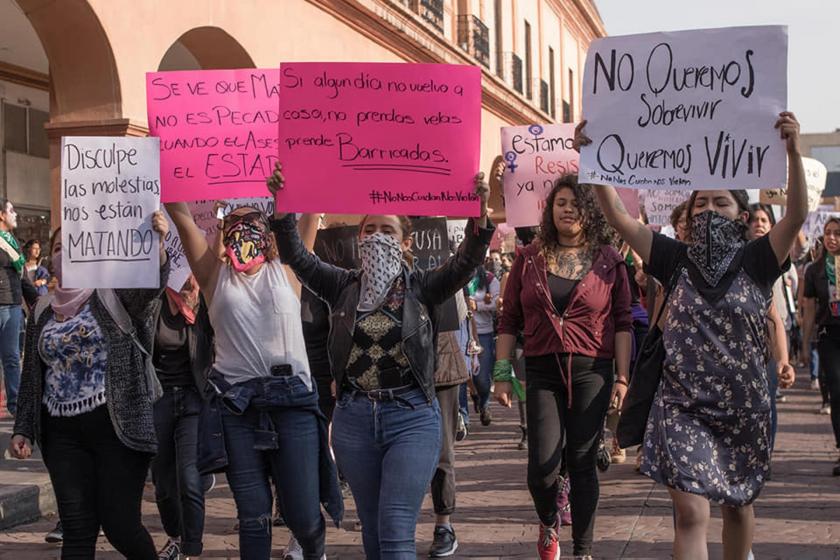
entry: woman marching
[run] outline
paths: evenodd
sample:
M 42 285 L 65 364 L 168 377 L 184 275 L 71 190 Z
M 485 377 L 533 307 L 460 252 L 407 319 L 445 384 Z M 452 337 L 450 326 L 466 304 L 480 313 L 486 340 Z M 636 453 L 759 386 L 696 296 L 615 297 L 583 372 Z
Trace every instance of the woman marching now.
M 294 214 L 284 214 L 278 209 L 272 224 L 280 254 L 306 286 L 329 304 L 331 312 L 329 353 L 337 388 L 337 403 L 333 421 L 332 442 L 338 464 L 350 485 L 362 525 L 364 547 L 367 560 L 416 560 L 415 528 L 422 501 L 438 462 L 441 436 L 441 416 L 434 388 L 438 307 L 464 286 L 486 253 L 494 229 L 486 216 L 489 190 L 477 175 L 476 191 L 481 201 L 481 217 L 468 221 L 465 239 L 454 256 L 435 271 L 420 271 L 405 262 L 411 246 L 411 221 L 397 215 L 365 216 L 360 225 L 361 270 L 351 271 L 326 264 L 304 248 L 297 231 Z M 273 193 L 284 186 L 280 165 L 268 182 Z
M 803 303 L 804 301 L 802 353 L 807 363 L 811 358 L 811 340 L 816 329 L 817 335 L 817 347 L 820 365 L 824 368 L 824 379 L 830 400 L 832 426 L 837 449 L 840 450 L 840 284 L 837 273 L 840 262 L 840 217 L 835 216 L 827 219 L 824 229 L 822 256 L 807 269 L 804 282 Z M 833 468 L 833 476 L 840 476 L 840 464 Z
M 33 440 L 39 445 L 53 485 L 63 530 L 62 559 L 93 559 L 100 526 L 113 546 L 129 559 L 150 560 L 158 558 L 153 541 L 141 522 L 141 500 L 150 461 L 157 449 L 153 419 L 153 391 L 145 368 L 145 357 L 155 326 L 152 321 L 162 289 L 91 290 L 62 288 L 62 250 L 60 228 L 52 235 L 51 258 L 59 284 L 52 299 L 40 299 L 27 330 L 22 384 L 11 447 L 13 457 L 29 458 Z M 166 286 L 170 266 L 162 244 L 169 227 L 161 211 L 154 213 L 152 221 L 153 229 L 160 234 L 160 286 Z
M 722 506 L 724 559 L 731 560 L 748 558 L 754 529 L 753 504 L 769 474 L 770 446 L 770 398 L 767 375 L 767 318 L 773 283 L 789 265 L 788 255 L 807 214 L 807 195 L 799 143 L 799 124 L 792 113 L 783 112 L 775 124 L 786 143 L 789 173 L 787 214 L 766 235 L 748 243 L 746 236 L 749 213 L 746 191 L 709 190 L 692 192 L 688 208 L 691 245 L 651 232 L 628 215 L 614 188 L 603 185 L 594 188 L 609 222 L 648 265 L 648 271 L 666 287 L 668 316 L 662 333 L 665 352 L 662 376 L 648 419 L 644 441 L 642 473 L 668 487 L 676 509 L 675 559 L 706 559 L 710 501 Z M 579 125 L 575 142 L 580 145 L 591 143 L 582 131 L 585 121 Z M 783 386 L 793 383 L 792 371 L 779 380 Z
M 336 472 L 327 445 L 326 421 L 319 409 L 304 345 L 299 299 L 279 259 L 265 216 L 256 209 L 245 207 L 234 210 L 223 221 L 221 229 L 224 257 L 209 247 L 204 233 L 197 227 L 185 203 L 167 204 L 167 209 L 180 234 L 186 256 L 208 306 L 209 319 L 215 333 L 215 355 L 208 384 L 214 396 L 200 422 L 198 469 L 202 472 L 225 471 L 237 507 L 241 559 L 266 560 L 271 556 L 272 499 L 271 482 L 276 484 L 286 523 L 309 560 L 325 558 L 325 524 L 319 507 L 322 502 L 337 525 L 343 512 Z
M 578 184 L 576 175 L 560 177 L 547 197 L 538 238 L 517 255 L 505 289 L 494 373 L 497 400 L 504 406 L 511 406 L 512 361 L 518 333 L 523 330 L 527 376 L 528 484 L 540 522 L 539 559 L 556 560 L 560 555 L 558 540 L 558 473 L 565 443 L 571 491 L 572 532 L 575 556 L 590 556 L 599 494 L 596 460 L 606 413 L 612 400 L 620 404 L 627 387 L 632 340 L 629 281 L 622 256 L 612 247 L 614 233 L 606 224 L 589 187 Z

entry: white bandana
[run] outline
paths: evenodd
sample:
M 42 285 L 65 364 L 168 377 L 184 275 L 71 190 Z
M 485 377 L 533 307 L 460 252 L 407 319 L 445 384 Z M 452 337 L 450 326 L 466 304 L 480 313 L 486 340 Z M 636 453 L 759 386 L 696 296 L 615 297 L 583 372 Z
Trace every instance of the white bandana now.
M 358 312 L 370 312 L 381 306 L 387 296 L 393 282 L 402 271 L 403 256 L 400 244 L 393 236 L 379 232 L 365 236 L 359 243 L 362 273 L 360 298 L 357 308 Z

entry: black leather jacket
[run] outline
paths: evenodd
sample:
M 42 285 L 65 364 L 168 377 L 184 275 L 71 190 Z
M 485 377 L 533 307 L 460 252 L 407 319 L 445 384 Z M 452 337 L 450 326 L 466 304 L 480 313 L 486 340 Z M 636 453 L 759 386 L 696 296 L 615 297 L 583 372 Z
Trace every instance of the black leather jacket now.
M 434 397 L 434 375 L 437 365 L 436 345 L 439 317 L 439 307 L 468 282 L 478 265 L 483 262 L 495 228 L 488 220 L 488 228 L 480 229 L 471 219 L 465 229 L 466 235 L 457 252 L 435 271 L 405 270 L 406 294 L 402 317 L 403 349 L 415 378 L 430 403 Z M 281 260 L 291 267 L 302 283 L 330 306 L 330 331 L 328 347 L 331 367 L 339 393 L 342 389 L 346 366 L 352 347 L 360 289 L 361 271 L 345 269 L 324 263 L 315 255 L 306 250 L 299 237 L 294 213 L 280 220 L 271 220 Z

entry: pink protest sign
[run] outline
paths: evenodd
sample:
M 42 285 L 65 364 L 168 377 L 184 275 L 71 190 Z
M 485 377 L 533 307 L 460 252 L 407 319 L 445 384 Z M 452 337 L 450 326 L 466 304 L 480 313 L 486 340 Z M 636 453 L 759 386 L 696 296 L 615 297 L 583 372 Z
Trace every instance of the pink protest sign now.
M 147 73 L 147 106 L 150 135 L 160 137 L 161 195 L 161 202 L 227 199 L 266 196 L 265 181 L 277 161 L 278 83 L 279 71 L 275 69 L 243 69 Z
M 480 203 L 474 192 L 473 178 L 479 169 L 481 83 L 478 67 L 428 64 L 316 63 L 283 63 L 280 69 L 280 130 L 279 155 L 286 183 L 285 189 L 278 194 L 277 206 L 287 212 L 308 212 L 478 216 Z
M 503 176 L 506 222 L 513 227 L 539 225 L 546 198 L 557 178 L 568 173 L 578 173 L 578 153 L 572 148 L 575 124 L 533 124 L 524 126 L 503 127 L 501 131 L 502 151 L 506 165 Z

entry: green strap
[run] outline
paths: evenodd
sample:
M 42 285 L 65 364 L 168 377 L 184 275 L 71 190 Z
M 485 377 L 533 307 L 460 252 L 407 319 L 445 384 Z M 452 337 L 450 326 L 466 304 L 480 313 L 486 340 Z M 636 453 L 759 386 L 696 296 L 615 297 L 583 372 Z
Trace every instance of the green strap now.
M 507 382 L 512 384 L 514 393 L 520 401 L 525 402 L 526 398 L 524 389 L 520 381 L 515 377 L 511 361 L 507 359 L 495 361 L 493 372 L 493 380 L 496 382 Z

